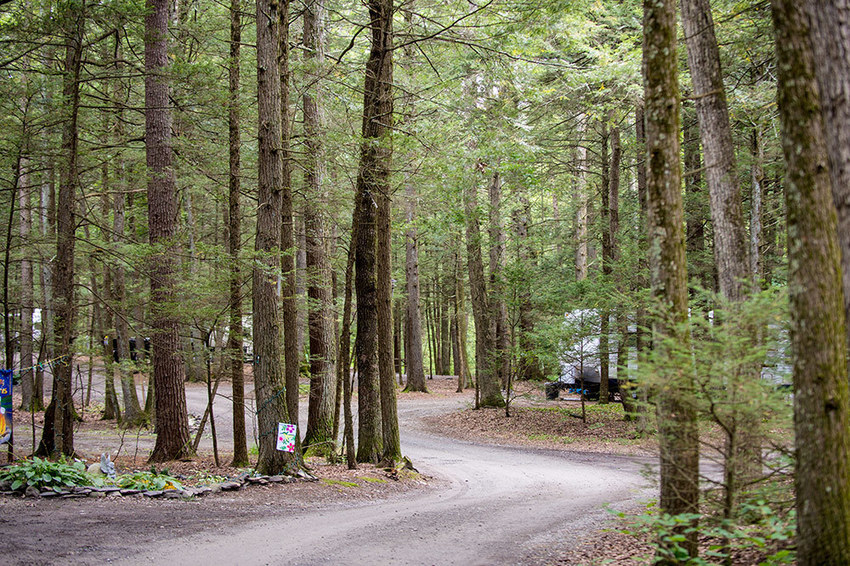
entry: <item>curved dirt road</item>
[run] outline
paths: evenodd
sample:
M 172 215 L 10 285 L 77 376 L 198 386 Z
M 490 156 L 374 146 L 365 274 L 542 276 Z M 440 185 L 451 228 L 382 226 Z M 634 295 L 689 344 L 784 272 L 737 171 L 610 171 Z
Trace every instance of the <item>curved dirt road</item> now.
M 269 564 L 280 565 L 349 564 L 353 565 L 394 564 L 437 565 L 544 564 L 558 556 L 558 549 L 573 544 L 589 528 L 596 527 L 608 514 L 601 508 L 604 503 L 621 504 L 646 495 L 640 470 L 649 460 L 605 455 L 588 455 L 474 444 L 422 433 L 419 416 L 451 410 L 460 404 L 455 398 L 420 402 L 410 401 L 399 404 L 403 449 L 422 473 L 447 479 L 449 487 L 409 497 L 339 509 L 309 509 L 286 517 L 262 518 L 223 533 L 210 531 L 160 544 L 142 543 L 124 564 Z

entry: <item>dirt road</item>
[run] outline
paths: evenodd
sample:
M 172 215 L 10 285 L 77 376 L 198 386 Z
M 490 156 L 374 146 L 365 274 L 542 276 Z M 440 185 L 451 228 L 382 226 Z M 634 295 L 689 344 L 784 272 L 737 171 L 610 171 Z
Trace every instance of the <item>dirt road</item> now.
M 602 504 L 624 504 L 643 494 L 640 470 L 644 462 L 622 457 L 574 454 L 473 444 L 429 435 L 418 427 L 418 417 L 457 407 L 457 399 L 429 401 L 403 403 L 400 410 L 404 451 L 423 473 L 447 479 L 447 487 L 408 498 L 341 509 L 315 509 L 270 519 L 260 518 L 225 534 L 201 533 L 162 545 L 149 546 L 121 564 L 268 564 L 283 565 L 342 564 L 432 564 L 436 565 L 543 564 L 558 556 L 558 549 L 571 544 L 606 517 Z
M 168 501 L 0 501 L 0 528 L 4 533 L 0 548 L 7 564 L 199 564 L 347 565 L 398 564 L 433 565 L 554 564 L 563 549 L 568 548 L 609 517 L 601 507 L 608 502 L 617 507 L 648 495 L 640 469 L 652 461 L 638 458 L 505 447 L 465 442 L 433 435 L 425 427 L 420 418 L 447 413 L 469 403 L 465 396 L 401 398 L 399 408 L 403 451 L 423 474 L 434 477 L 429 488 L 377 501 L 313 501 L 309 496 L 284 489 L 257 496 L 249 491 L 234 495 L 220 494 L 192 502 Z M 204 398 L 190 391 L 190 409 Z

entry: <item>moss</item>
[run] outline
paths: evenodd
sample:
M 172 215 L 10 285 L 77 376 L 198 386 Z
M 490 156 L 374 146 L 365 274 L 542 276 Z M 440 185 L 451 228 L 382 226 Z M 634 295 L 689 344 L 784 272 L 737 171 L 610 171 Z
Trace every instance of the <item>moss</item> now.
M 326 485 L 347 487 L 356 488 L 361 486 L 353 482 L 341 481 L 342 480 L 324 479 L 319 480 Z

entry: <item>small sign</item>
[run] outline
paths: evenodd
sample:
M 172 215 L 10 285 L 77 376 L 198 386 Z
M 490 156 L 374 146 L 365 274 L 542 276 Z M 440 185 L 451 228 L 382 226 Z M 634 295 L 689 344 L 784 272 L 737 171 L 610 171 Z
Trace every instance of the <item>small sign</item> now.
M 12 398 L 13 374 L 13 370 L 0 370 L 0 445 L 10 442 L 12 431 L 12 411 L 13 403 Z
M 279 423 L 277 439 L 277 450 L 289 452 L 291 453 L 295 451 L 295 437 L 297 428 L 295 424 Z

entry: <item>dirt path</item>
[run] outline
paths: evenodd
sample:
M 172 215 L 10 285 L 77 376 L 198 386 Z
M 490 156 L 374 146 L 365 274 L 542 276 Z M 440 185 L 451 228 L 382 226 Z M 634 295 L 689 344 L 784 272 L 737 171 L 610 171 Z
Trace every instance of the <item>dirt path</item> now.
M 403 397 L 399 403 L 403 450 L 421 472 L 434 478 L 429 489 L 406 492 L 373 502 L 362 496 L 346 502 L 345 497 L 316 496 L 321 485 L 217 495 L 191 502 L 169 501 L 14 501 L 0 512 L 0 528 L 5 533 L 0 548 L 13 564 L 202 564 L 257 564 L 294 565 L 331 564 L 550 564 L 607 519 L 603 504 L 624 505 L 647 495 L 640 471 L 651 459 L 497 446 L 456 440 L 427 433 L 420 418 L 448 413 L 469 403 L 468 395 L 438 396 Z

